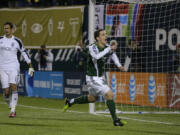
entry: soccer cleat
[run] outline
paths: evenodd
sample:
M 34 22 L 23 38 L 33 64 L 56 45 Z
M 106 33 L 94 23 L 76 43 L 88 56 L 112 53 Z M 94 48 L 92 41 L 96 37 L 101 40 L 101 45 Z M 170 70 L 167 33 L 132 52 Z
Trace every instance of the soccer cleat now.
M 70 101 L 71 100 L 66 98 L 65 100 L 65 104 L 62 110 L 62 112 L 66 112 L 69 107 L 71 107 Z
M 123 126 L 127 124 L 127 122 L 118 118 L 118 119 L 115 120 L 113 124 L 115 125 L 113 126 Z
M 10 112 L 9 117 L 9 118 L 13 118 L 16 117 L 16 112 Z

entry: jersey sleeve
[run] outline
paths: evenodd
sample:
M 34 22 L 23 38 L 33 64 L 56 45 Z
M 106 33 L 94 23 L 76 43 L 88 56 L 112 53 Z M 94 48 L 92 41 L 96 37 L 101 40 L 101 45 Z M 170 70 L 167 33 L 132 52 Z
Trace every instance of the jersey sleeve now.
M 111 50 L 110 46 L 104 49 L 103 51 L 99 52 L 96 50 L 96 46 L 92 45 L 93 46 L 89 46 L 89 50 L 90 54 L 93 58 L 98 60 L 99 59 L 101 58 L 111 51 Z
M 18 50 L 19 50 L 21 54 L 24 58 L 26 62 L 26 63 L 30 64 L 31 62 L 31 60 L 28 55 L 25 48 L 24 47 L 24 46 L 21 40 L 20 40 L 16 38 L 14 39 L 17 41 L 19 45 Z

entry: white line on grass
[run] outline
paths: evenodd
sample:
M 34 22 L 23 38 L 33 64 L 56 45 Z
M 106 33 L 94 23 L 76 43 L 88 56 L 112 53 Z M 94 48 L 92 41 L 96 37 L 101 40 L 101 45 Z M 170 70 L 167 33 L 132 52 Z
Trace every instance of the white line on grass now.
M 132 120 L 137 121 L 149 123 L 154 123 L 163 124 L 170 125 L 174 125 L 174 123 L 167 122 L 155 121 L 144 120 L 140 119 L 136 119 L 132 118 L 124 117 L 121 116 L 122 119 Z M 106 117 L 112 117 L 110 115 L 96 114 L 94 115 L 102 115 Z
M 125 117 L 121 117 L 121 118 L 131 120 L 143 122 L 150 123 L 162 124 L 169 125 L 174 125 L 174 123 L 167 122 L 155 121 L 151 121 L 147 120 L 137 119 Z M 42 107 L 34 106 L 30 106 L 26 105 L 18 104 L 18 106 L 27 108 L 36 109 L 48 110 L 57 111 L 62 111 L 62 109 L 57 109 Z M 109 116 L 111 115 L 107 115 L 94 113 L 94 115 L 99 116 L 111 117 Z M 86 112 L 72 111 L 68 110 L 67 112 L 80 113 L 89 114 Z M 0 101 L 0 104 L 7 104 L 4 102 Z
M 62 109 L 58 109 L 48 108 L 35 106 L 30 106 L 18 104 L 18 106 L 19 106 L 27 108 L 37 109 L 48 110 L 58 111 L 62 111 Z M 84 113 L 86 112 L 73 111 L 68 110 L 68 112 L 79 113 Z
M 56 109 L 43 107 L 34 106 L 30 106 L 26 105 L 18 104 L 18 106 L 26 108 L 37 109 L 45 110 L 58 111 L 62 111 L 62 109 Z M 66 112 L 80 113 L 88 113 L 86 112 L 72 111 L 69 110 Z M 7 103 L 0 101 L 0 104 L 7 104 Z

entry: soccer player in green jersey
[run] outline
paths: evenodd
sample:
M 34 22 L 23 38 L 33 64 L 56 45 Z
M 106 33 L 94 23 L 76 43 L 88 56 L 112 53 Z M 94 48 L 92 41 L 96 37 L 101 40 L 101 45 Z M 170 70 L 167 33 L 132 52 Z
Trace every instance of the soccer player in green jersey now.
M 105 60 L 105 56 L 107 56 L 112 59 L 118 68 L 122 71 L 124 71 L 124 67 L 120 64 L 119 60 L 115 52 L 115 51 L 117 48 L 117 44 L 114 43 L 110 45 L 107 44 L 107 36 L 105 30 L 101 29 L 99 30 L 98 30 L 94 33 L 94 37 L 96 41 L 97 42 L 89 46 L 87 65 L 87 74 L 86 79 L 88 90 L 89 90 L 89 94 L 85 96 L 81 96 L 77 98 L 71 99 L 66 99 L 65 101 L 65 105 L 63 109 L 63 113 L 64 112 L 70 107 L 75 104 L 80 104 L 91 103 L 96 101 L 99 95 L 103 95 L 105 97 L 107 106 L 109 110 L 112 117 L 114 126 L 122 126 L 126 124 L 127 122 L 118 118 L 116 114 L 116 110 L 114 101 L 113 100 L 113 93 L 109 86 L 106 83 L 105 85 L 104 75 L 103 77 L 104 72 Z

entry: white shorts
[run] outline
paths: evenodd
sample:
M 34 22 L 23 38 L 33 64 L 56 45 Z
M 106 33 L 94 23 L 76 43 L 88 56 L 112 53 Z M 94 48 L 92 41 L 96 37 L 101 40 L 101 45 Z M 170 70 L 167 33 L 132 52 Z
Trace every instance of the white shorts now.
M 105 96 L 105 95 L 110 89 L 110 87 L 106 84 L 104 79 L 103 77 L 89 76 L 86 75 L 87 89 L 88 87 L 89 94 L 94 95 L 92 96 L 97 96 L 101 95 Z
M 2 88 L 8 88 L 10 84 L 10 83 L 15 84 L 17 85 L 19 82 L 19 76 L 20 78 L 19 73 L 18 71 L 6 71 L 2 70 L 4 71 L 0 71 L 0 77 Z

